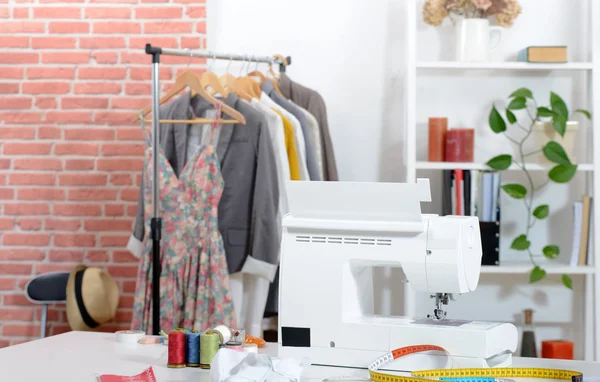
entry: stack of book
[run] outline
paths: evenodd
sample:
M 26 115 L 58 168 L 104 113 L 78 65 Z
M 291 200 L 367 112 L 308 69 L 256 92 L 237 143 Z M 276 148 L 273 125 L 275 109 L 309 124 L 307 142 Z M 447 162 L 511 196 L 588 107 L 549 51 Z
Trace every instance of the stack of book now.
M 592 215 L 591 210 L 592 200 L 589 195 L 585 195 L 581 201 L 573 201 L 573 240 L 570 264 L 572 266 L 584 266 L 588 264 L 588 254 L 591 253 L 590 248 L 590 233 L 592 230 Z
M 443 191 L 442 189 L 443 201 L 442 206 L 444 215 L 477 216 L 481 222 L 499 222 L 499 203 L 500 177 L 499 172 L 474 170 L 458 170 L 444 170 Z
M 443 174 L 442 207 L 442 215 L 476 216 L 479 218 L 483 252 L 482 265 L 499 265 L 499 244 L 500 210 L 499 205 L 500 173 L 492 171 L 468 170 L 455 169 L 457 170 L 444 170 Z

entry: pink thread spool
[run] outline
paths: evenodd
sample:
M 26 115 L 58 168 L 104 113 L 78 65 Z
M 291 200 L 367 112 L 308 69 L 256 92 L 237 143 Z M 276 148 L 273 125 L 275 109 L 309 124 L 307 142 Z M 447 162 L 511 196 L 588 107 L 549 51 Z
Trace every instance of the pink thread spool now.
M 243 346 L 241 342 L 234 341 L 230 341 L 225 344 L 225 348 L 241 352 L 243 351 Z

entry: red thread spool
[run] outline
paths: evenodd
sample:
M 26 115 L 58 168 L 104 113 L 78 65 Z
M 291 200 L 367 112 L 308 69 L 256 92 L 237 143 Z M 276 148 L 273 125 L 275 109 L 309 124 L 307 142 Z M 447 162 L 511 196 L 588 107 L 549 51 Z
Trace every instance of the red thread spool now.
M 170 368 L 181 368 L 185 367 L 185 362 L 186 334 L 182 331 L 174 331 L 169 333 L 168 340 L 168 362 L 167 366 Z

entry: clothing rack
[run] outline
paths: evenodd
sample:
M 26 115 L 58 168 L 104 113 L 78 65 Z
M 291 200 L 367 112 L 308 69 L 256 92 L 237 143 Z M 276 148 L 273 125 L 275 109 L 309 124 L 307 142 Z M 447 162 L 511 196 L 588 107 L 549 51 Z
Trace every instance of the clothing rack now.
M 152 156 L 153 173 L 151 181 L 152 187 L 152 198 L 153 216 L 151 220 L 152 255 L 152 327 L 153 335 L 159 335 L 160 329 L 160 284 L 160 249 L 162 221 L 160 214 L 158 197 L 159 193 L 158 147 L 160 146 L 159 133 L 159 115 L 160 99 L 159 68 L 161 55 L 174 56 L 198 57 L 262 63 L 279 64 L 279 72 L 285 72 L 285 67 L 291 64 L 291 57 L 254 56 L 235 54 L 224 54 L 205 51 L 195 51 L 187 49 L 172 49 L 162 48 L 146 44 L 144 52 L 152 56 Z

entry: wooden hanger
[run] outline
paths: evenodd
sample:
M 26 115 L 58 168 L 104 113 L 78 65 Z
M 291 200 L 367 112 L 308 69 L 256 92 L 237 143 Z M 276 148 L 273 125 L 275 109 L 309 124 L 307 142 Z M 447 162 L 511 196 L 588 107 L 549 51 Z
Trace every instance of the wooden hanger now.
M 178 76 L 173 87 L 167 94 L 160 99 L 159 104 L 163 104 L 188 87 L 199 95 L 213 105 L 219 104 L 219 100 L 212 96 L 208 93 L 198 77 L 194 72 L 187 70 Z M 188 124 L 211 123 L 216 122 L 220 124 L 245 124 L 246 121 L 243 115 L 228 105 L 221 103 L 221 111 L 234 119 L 232 120 L 199 118 L 187 120 L 160 120 L 159 123 L 173 123 Z M 207 77 L 204 83 L 208 86 L 215 86 L 214 90 L 221 91 L 222 86 L 218 80 L 219 85 L 214 84 L 214 80 Z M 145 116 L 153 109 L 151 105 L 142 110 L 142 115 Z M 147 122 L 151 122 L 151 120 L 144 120 Z M 139 121 L 139 116 L 136 120 Z
M 288 64 L 287 60 L 284 56 L 277 54 L 272 57 L 279 60 L 283 66 L 288 66 Z M 272 66 L 270 63 L 269 68 L 270 70 L 271 68 L 271 73 L 275 74 L 272 71 Z M 279 78 L 278 76 L 277 78 Z
M 213 72 L 208 71 L 203 73 L 200 81 L 202 87 L 208 92 L 208 88 L 210 88 L 216 93 L 220 94 L 224 97 L 227 97 L 228 92 L 223 86 L 219 79 Z
M 243 83 L 243 79 L 239 78 L 236 78 L 230 90 L 234 92 L 238 97 L 250 103 L 253 97 L 246 89 L 247 89 L 246 85 Z
M 268 74 L 269 74 L 274 78 L 268 78 L 268 79 L 272 84 L 276 93 L 277 93 L 281 96 L 284 96 L 283 95 L 278 85 L 279 76 L 274 72 L 272 67 L 272 63 L 269 63 L 269 69 Z M 281 55 L 276 54 L 276 55 L 272 56 L 276 59 L 279 59 L 283 66 L 288 66 L 287 59 Z
M 229 73 L 224 73 L 219 79 L 225 90 L 229 92 L 233 92 L 237 96 L 242 99 L 249 102 L 252 100 L 252 95 L 247 92 L 244 82 Z M 217 91 L 213 89 L 209 90 L 209 94 L 213 95 L 217 93 Z
M 261 73 L 260 71 L 256 70 L 253 71 L 249 73 L 248 74 L 249 77 L 258 77 L 261 85 L 267 80 L 266 76 Z
M 268 78 L 258 70 L 256 70 L 248 74 L 249 77 L 258 77 L 260 80 L 260 85 L 264 84 L 265 81 L 270 81 L 273 86 L 275 90 L 279 95 L 283 96 L 278 86 L 278 85 L 277 81 L 272 78 Z
M 259 99 L 262 91 L 260 86 L 256 81 L 249 77 L 246 77 L 243 79 L 247 85 L 250 94 L 255 98 Z
M 231 90 L 232 91 L 241 98 L 248 101 L 254 98 L 260 98 L 260 86 L 253 80 L 247 77 L 237 77 L 233 83 Z
M 221 75 L 219 79 L 224 88 L 228 91 L 232 89 L 233 85 L 236 81 L 237 78 L 230 73 L 230 67 L 233 60 L 234 59 L 230 59 L 226 69 L 225 74 Z
M 219 79 L 221 83 L 226 90 L 232 90 L 233 84 L 236 82 L 237 78 L 229 73 L 224 73 L 226 74 L 221 75 Z

